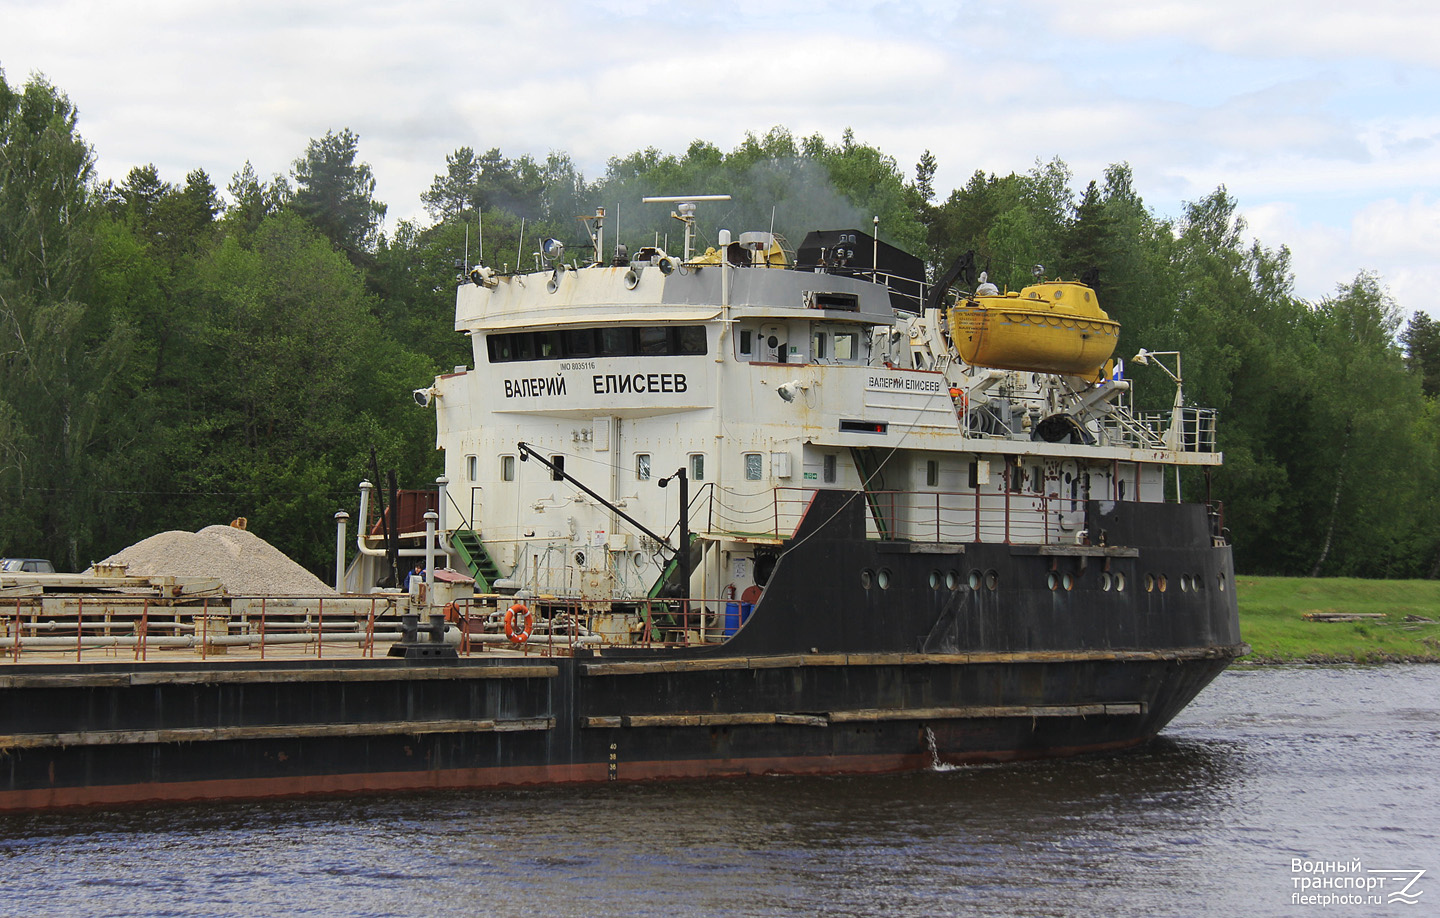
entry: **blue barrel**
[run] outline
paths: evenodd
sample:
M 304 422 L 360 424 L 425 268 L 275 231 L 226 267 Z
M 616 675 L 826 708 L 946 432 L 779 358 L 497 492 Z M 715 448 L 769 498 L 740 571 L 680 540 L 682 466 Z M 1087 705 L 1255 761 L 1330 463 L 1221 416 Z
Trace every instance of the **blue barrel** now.
M 748 619 L 753 609 L 753 603 L 726 602 L 725 606 L 724 633 L 726 637 L 733 636 Z

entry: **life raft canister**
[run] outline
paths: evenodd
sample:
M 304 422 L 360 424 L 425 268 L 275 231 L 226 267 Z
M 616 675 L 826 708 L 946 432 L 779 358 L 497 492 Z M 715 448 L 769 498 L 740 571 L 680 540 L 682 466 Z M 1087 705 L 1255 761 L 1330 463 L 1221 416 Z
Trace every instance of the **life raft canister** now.
M 534 613 L 523 604 L 517 602 L 506 611 L 504 618 L 504 628 L 507 639 L 516 644 L 524 643 L 530 638 L 534 624 Z

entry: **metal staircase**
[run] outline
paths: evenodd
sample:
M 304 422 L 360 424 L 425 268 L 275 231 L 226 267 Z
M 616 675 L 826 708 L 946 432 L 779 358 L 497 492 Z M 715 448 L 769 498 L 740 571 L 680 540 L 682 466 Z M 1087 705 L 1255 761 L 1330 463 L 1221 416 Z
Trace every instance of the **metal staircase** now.
M 451 543 L 459 555 L 469 574 L 475 578 L 477 593 L 493 593 L 493 583 L 501 577 L 501 572 L 476 533 L 467 529 L 459 529 L 452 534 Z

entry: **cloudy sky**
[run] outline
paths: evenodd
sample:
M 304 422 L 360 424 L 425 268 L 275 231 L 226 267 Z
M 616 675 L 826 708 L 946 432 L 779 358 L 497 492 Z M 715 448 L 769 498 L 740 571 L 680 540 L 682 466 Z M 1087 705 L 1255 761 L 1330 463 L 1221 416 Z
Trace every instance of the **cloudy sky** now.
M 1167 216 L 1222 184 L 1237 198 L 1254 237 L 1292 248 L 1298 293 L 1318 299 L 1363 268 L 1379 272 L 1404 311 L 1440 311 L 1430 294 L 1440 282 L 1440 4 L 1407 0 L 1007 0 L 803 0 L 750 3 L 550 0 L 540 3 L 336 0 L 0 0 L 0 66 L 13 87 L 39 72 L 72 97 L 102 177 L 120 180 L 132 166 L 153 162 L 170 182 L 201 166 L 221 188 L 248 158 L 262 175 L 285 172 L 310 139 L 347 126 L 357 132 L 392 218 L 425 219 L 418 197 L 457 147 L 500 148 L 508 156 L 567 151 L 590 178 L 602 174 L 606 158 L 651 146 L 678 154 L 697 137 L 727 149 L 776 125 L 837 141 L 845 129 L 896 157 L 908 176 L 925 148 L 939 159 L 936 185 L 943 195 L 979 169 L 1007 175 L 1058 155 L 1072 168 L 1077 192 L 1111 162 L 1129 162 L 1147 205 Z

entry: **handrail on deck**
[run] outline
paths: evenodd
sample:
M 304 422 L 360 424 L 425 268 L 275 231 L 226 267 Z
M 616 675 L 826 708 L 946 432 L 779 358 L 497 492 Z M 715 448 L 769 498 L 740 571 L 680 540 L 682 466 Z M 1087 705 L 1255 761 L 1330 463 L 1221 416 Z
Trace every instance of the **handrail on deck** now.
M 233 597 L 197 603 L 160 605 L 142 596 L 87 597 L 72 593 L 15 598 L 0 616 L 0 665 L 23 662 L 79 662 L 115 659 L 117 651 L 128 651 L 136 662 L 151 661 L 156 653 L 188 652 L 204 663 L 238 648 L 256 652 L 260 660 L 323 658 L 348 644 L 359 658 L 374 658 L 376 648 L 403 640 L 401 595 L 318 597 Z M 744 604 L 732 598 L 649 599 L 597 602 L 574 599 L 526 599 L 537 613 L 533 632 L 520 641 L 503 630 L 504 611 L 515 598 L 489 595 L 461 599 L 443 607 L 464 656 L 502 652 L 525 655 L 569 655 L 585 645 L 675 647 L 721 643 L 736 631 Z M 638 628 L 629 627 L 638 611 Z M 441 606 L 428 611 L 440 615 Z

